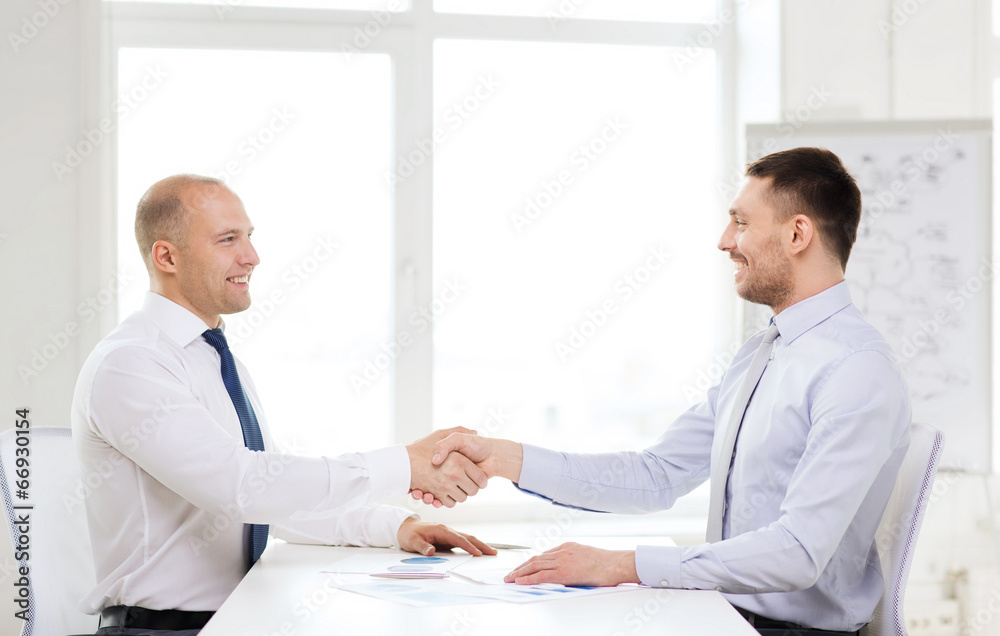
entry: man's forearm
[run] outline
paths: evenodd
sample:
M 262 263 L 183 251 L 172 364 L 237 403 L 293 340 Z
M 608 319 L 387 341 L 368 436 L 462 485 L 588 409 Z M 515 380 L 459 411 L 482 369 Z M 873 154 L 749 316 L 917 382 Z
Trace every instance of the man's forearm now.
M 492 458 L 495 463 L 495 475 L 505 478 L 515 483 L 519 481 L 523 463 L 523 449 L 520 443 L 509 440 L 499 439 L 490 440 Z

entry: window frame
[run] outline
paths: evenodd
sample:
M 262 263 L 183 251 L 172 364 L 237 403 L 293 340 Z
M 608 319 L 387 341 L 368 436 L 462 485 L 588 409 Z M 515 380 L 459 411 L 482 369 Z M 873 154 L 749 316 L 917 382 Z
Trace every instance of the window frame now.
M 719 101 L 717 182 L 725 183 L 726 167 L 737 165 L 737 25 L 717 18 L 716 24 L 726 24 L 717 35 L 706 39 L 707 23 L 653 23 L 569 18 L 555 28 L 546 17 L 489 16 L 437 13 L 433 9 L 433 0 L 413 0 L 410 11 L 394 13 L 385 25 L 375 20 L 376 12 L 236 6 L 223 0 L 213 5 L 102 1 L 101 104 L 111 105 L 117 92 L 117 55 L 122 47 L 343 52 L 359 31 L 374 22 L 380 29 L 363 51 L 389 54 L 392 59 L 394 99 L 393 165 L 414 148 L 414 141 L 433 137 L 433 45 L 436 38 L 705 48 L 715 50 Z M 433 162 L 428 161 L 397 185 L 393 197 L 393 335 L 397 337 L 412 313 L 433 301 L 432 254 Z M 409 442 L 430 432 L 433 427 L 433 329 L 414 335 L 412 345 L 400 352 L 393 370 L 391 428 L 396 443 Z M 105 192 L 116 192 L 117 148 L 111 147 Z M 735 17 L 737 0 L 718 0 L 717 15 Z M 110 220 L 110 245 L 116 245 L 115 214 Z M 102 115 L 115 121 L 109 105 Z

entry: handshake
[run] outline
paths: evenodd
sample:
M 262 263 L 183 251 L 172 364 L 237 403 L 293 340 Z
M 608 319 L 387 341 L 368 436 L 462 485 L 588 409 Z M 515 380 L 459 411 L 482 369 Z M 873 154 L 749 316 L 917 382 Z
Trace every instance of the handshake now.
M 438 507 L 443 506 L 451 507 L 474 495 L 487 484 L 489 478 L 499 476 L 515 482 L 520 481 L 523 459 L 522 444 L 507 440 L 481 437 L 471 430 L 458 427 L 435 432 L 407 446 L 411 468 L 410 492 L 413 498 Z M 625 582 L 640 583 L 635 566 L 635 552 L 630 550 L 611 551 L 574 543 L 567 543 L 532 557 L 504 576 L 507 583 L 528 584 L 556 583 L 564 585 L 613 586 Z M 495 554 L 493 550 L 473 537 L 455 537 L 455 532 L 445 528 L 449 541 L 446 545 L 456 545 L 471 552 L 461 539 L 473 542 L 485 554 Z
M 512 441 L 480 437 L 472 430 L 460 427 L 437 431 L 407 446 L 411 469 L 410 492 L 413 498 L 438 507 L 442 506 L 451 507 L 478 493 L 480 489 L 486 487 L 488 479 L 495 476 L 500 476 L 515 482 L 519 480 L 522 462 L 522 448 L 520 444 Z

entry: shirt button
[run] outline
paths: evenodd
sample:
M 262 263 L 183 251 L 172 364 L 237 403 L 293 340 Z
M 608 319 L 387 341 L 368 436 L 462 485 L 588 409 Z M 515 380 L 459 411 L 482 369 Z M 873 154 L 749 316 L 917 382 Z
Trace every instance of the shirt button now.
M 661 586 L 666 587 L 670 584 L 669 583 L 667 579 L 662 579 L 660 582 Z
M 716 591 L 721 592 L 723 591 L 723 587 L 721 586 L 717 586 L 715 589 Z

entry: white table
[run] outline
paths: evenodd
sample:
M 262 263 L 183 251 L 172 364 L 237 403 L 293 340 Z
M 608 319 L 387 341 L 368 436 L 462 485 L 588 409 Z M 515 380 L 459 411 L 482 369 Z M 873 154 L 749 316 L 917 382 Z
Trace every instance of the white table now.
M 274 541 L 200 635 L 204 636 L 239 636 L 380 635 L 470 636 L 524 634 L 597 634 L 609 636 L 642 634 L 700 636 L 757 636 L 757 632 L 747 624 L 718 592 L 637 588 L 622 592 L 522 604 L 494 602 L 438 607 L 412 607 L 333 588 L 336 575 L 320 570 L 341 558 L 377 549 L 294 545 Z M 649 538 L 608 541 L 587 538 L 585 542 L 603 547 L 649 543 Z

